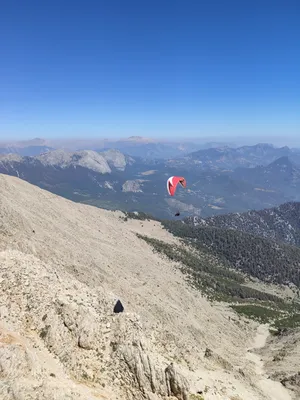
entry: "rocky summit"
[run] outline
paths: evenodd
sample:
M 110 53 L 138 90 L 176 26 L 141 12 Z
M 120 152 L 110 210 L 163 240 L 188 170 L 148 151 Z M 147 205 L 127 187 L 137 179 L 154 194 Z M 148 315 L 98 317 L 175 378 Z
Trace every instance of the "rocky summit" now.
M 145 235 L 174 245 L 183 246 L 180 240 L 166 231 L 159 222 L 124 218 L 124 213 L 110 211 L 72 202 L 36 187 L 16 177 L 0 175 L 0 399 L 7 400 L 94 400 L 98 399 L 127 400 L 191 399 L 202 400 L 291 400 L 294 393 L 279 382 L 269 379 L 255 350 L 264 346 L 269 333 L 267 329 L 255 322 L 247 322 L 221 303 L 213 304 L 187 282 L 178 265 L 157 253 L 138 235 Z M 116 313 L 114 308 L 119 299 L 124 311 Z

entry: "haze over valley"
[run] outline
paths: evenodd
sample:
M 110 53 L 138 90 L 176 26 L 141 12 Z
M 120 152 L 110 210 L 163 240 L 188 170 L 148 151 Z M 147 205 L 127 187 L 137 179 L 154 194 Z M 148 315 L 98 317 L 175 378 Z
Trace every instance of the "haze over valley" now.
M 210 144 L 210 147 L 190 152 L 195 145 L 188 143 L 163 143 L 153 140 L 149 146 L 148 140 L 139 137 L 121 141 L 104 149 L 96 150 L 93 146 L 83 149 L 55 148 L 46 141 L 38 139 L 32 141 L 12 144 L 1 149 L 0 160 L 0 172 L 19 177 L 38 186 L 75 201 L 113 210 L 118 209 L 131 212 L 135 211 L 144 212 L 159 218 L 172 218 L 178 210 L 183 217 L 197 215 L 201 217 L 268 208 L 290 201 L 300 201 L 300 152 L 297 148 L 279 147 L 269 144 L 259 143 L 251 146 L 233 147 Z M 166 180 L 172 175 L 185 176 L 187 183 L 187 190 L 179 189 L 174 197 L 170 197 L 166 190 Z M 150 156 L 150 152 L 156 152 L 156 156 Z

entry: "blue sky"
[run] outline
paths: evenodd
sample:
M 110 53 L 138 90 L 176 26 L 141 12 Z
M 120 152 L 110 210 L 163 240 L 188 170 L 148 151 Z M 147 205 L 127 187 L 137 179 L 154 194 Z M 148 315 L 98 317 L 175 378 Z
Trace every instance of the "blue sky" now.
M 251 1 L 215 0 L 154 0 L 58 1 L 6 0 L 1 2 L 0 25 L 0 138 L 65 137 L 103 137 L 139 135 L 155 137 L 232 136 L 300 136 L 300 0 L 255 0 Z

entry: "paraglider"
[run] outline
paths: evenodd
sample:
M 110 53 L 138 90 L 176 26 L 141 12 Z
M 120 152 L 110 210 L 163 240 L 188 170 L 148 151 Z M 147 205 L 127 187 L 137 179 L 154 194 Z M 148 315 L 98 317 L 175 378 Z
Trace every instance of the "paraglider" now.
M 174 196 L 177 188 L 177 185 L 180 183 L 181 186 L 185 188 L 186 188 L 186 181 L 184 177 L 175 176 L 171 176 L 167 181 L 167 188 L 169 195 Z
M 177 188 L 178 183 L 179 184 L 184 188 L 186 188 L 186 181 L 184 177 L 175 176 L 171 176 L 167 181 L 167 190 L 170 196 L 174 196 Z M 176 212 L 175 216 L 180 216 L 180 211 Z

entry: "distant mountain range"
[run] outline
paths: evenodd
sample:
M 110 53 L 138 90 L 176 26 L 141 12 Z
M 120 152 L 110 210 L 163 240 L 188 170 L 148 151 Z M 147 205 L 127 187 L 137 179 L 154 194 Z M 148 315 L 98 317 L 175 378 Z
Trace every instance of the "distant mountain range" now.
M 300 167 L 285 156 L 277 159 L 269 164 L 252 167 L 223 168 L 217 161 L 209 167 L 196 167 L 201 160 L 193 158 L 195 153 L 187 157 L 179 157 L 166 160 L 149 159 L 127 155 L 115 149 L 98 152 L 90 150 L 70 151 L 58 149 L 45 152 L 37 156 L 22 156 L 16 153 L 0 155 L 0 173 L 17 176 L 38 186 L 75 201 L 82 202 L 109 209 L 121 209 L 125 211 L 142 211 L 160 218 L 173 218 L 175 213 L 179 211 L 182 218 L 195 215 L 202 217 L 274 207 L 286 202 L 300 200 Z M 243 159 L 254 159 L 253 154 L 267 154 L 270 159 L 281 152 L 287 152 L 286 148 L 278 149 L 265 144 L 244 148 Z M 188 184 L 187 189 L 179 188 L 173 198 L 168 195 L 166 189 L 166 179 L 173 175 L 184 175 Z M 208 149 L 205 154 L 215 153 L 219 149 Z M 233 162 L 236 166 L 240 159 L 232 157 Z M 295 159 L 298 152 L 289 149 Z M 235 149 L 231 149 L 232 154 L 237 154 Z M 225 151 L 229 160 L 229 150 Z
M 175 163 L 179 166 L 191 166 L 199 168 L 218 168 L 233 169 L 239 167 L 253 167 L 259 165 L 266 165 L 279 158 L 287 155 L 294 162 L 300 164 L 300 150 L 287 147 L 275 147 L 270 144 L 261 143 L 253 146 L 247 146 L 237 147 L 233 144 L 216 142 L 202 143 L 190 141 L 155 140 L 138 136 L 132 136 L 128 138 L 116 140 L 108 139 L 48 140 L 37 138 L 26 141 L 4 142 L 0 143 L 0 154 L 16 153 L 22 156 L 36 156 L 42 153 L 56 149 L 61 149 L 72 152 L 85 150 L 102 151 L 110 149 L 115 149 L 129 156 L 138 157 L 149 160 L 166 160 L 171 159 L 170 162 Z
M 185 168 L 191 168 L 192 167 L 200 169 L 226 169 L 231 170 L 240 167 L 252 168 L 261 165 L 265 166 L 282 157 L 288 157 L 297 164 L 300 165 L 300 149 L 291 149 L 288 147 L 277 148 L 270 144 L 261 143 L 253 146 L 245 146 L 237 148 L 231 148 L 227 146 L 199 150 L 191 153 L 179 159 L 169 161 Z
M 47 152 L 55 149 L 53 147 L 47 144 L 47 142 L 42 139 L 37 138 L 30 140 L 25 141 L 5 142 L 0 142 L 0 154 L 18 154 L 21 156 L 36 156 L 44 152 Z
M 0 154 L 16 153 L 25 156 L 35 156 L 47 151 L 58 149 L 62 149 L 66 151 L 80 151 L 85 150 L 102 151 L 110 149 L 116 149 L 128 155 L 150 159 L 166 159 L 170 157 L 175 157 L 187 154 L 194 150 L 202 148 L 204 145 L 197 145 L 191 142 L 183 142 L 155 140 L 137 136 L 133 136 L 126 139 L 116 140 L 105 139 L 85 140 L 47 140 L 36 138 L 32 140 L 26 141 L 0 143 Z

